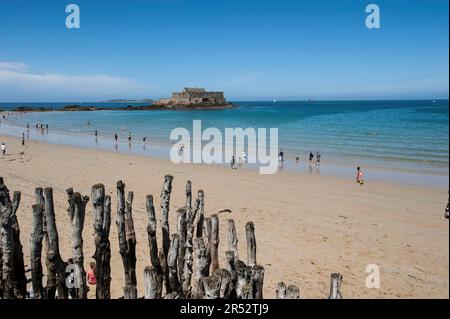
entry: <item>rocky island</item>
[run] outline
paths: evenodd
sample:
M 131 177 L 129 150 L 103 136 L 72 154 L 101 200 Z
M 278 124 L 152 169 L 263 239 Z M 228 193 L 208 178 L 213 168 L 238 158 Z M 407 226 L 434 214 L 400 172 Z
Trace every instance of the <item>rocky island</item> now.
M 88 111 L 115 110 L 133 111 L 152 110 L 212 110 L 234 108 L 235 105 L 226 101 L 223 92 L 217 92 L 207 91 L 202 88 L 184 88 L 183 92 L 178 92 L 172 93 L 172 98 L 163 98 L 147 105 L 130 105 L 118 107 L 106 106 L 94 106 L 73 104 L 71 105 L 67 105 L 61 108 L 45 107 L 20 106 L 11 109 L 12 112 L 40 112 L 61 111 L 65 112 Z

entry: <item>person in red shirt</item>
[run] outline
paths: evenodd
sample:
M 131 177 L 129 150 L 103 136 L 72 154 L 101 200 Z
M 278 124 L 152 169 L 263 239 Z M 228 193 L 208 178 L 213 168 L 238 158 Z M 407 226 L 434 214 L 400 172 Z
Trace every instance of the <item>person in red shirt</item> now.
M 87 273 L 87 282 L 91 285 L 95 285 L 96 283 L 96 279 L 95 270 L 96 266 L 95 262 L 91 262 L 90 265 L 90 269 Z
M 356 179 L 357 183 L 360 183 L 358 184 L 362 185 L 364 184 L 364 180 L 362 171 L 361 171 L 360 167 L 357 167 L 357 172 Z

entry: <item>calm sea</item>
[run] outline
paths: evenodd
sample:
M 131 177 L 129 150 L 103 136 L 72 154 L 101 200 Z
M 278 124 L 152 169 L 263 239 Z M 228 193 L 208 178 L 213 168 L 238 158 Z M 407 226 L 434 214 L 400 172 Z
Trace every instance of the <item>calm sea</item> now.
M 448 100 L 420 100 L 416 101 L 325 101 L 235 102 L 237 109 L 192 111 L 110 111 L 29 113 L 22 116 L 8 117 L 0 127 L 0 133 L 20 134 L 28 122 L 33 128 L 36 123 L 49 124 L 49 136 L 37 134 L 32 128 L 31 133 L 34 138 L 69 144 L 87 145 L 86 138 L 92 139 L 93 131 L 97 129 L 101 141 L 111 141 L 115 132 L 119 133 L 121 139 L 126 139 L 129 130 L 133 133 L 133 141 L 140 141 L 145 135 L 151 144 L 170 145 L 169 137 L 171 130 L 177 127 L 182 127 L 192 130 L 192 120 L 202 120 L 202 128 L 215 127 L 221 130 L 237 127 L 246 128 L 276 127 L 279 131 L 279 144 L 292 162 L 297 155 L 304 163 L 310 151 L 321 153 L 324 163 L 328 161 L 345 166 L 366 165 L 377 168 L 441 175 L 449 175 L 449 105 Z M 70 103 L 0 103 L 0 109 L 8 109 L 21 105 L 59 108 Z M 87 105 L 108 106 L 125 106 L 119 103 L 83 103 Z

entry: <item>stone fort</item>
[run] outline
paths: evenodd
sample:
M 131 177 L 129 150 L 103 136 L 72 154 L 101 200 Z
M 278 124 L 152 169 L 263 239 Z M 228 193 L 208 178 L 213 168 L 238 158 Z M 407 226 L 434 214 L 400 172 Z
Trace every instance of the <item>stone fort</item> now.
M 164 105 L 179 105 L 202 104 L 214 104 L 221 105 L 226 103 L 223 92 L 219 92 L 207 91 L 203 88 L 184 88 L 183 92 L 173 92 L 171 98 L 163 98 L 158 100 L 155 104 Z

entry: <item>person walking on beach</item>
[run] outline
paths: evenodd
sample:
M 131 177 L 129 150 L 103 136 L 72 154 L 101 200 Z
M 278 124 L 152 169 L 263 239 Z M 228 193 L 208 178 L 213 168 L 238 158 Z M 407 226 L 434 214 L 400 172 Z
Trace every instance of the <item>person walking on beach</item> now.
M 132 134 L 131 136 L 131 131 L 129 131 L 128 136 L 128 140 L 130 145 L 131 144 Z
M 95 130 L 94 133 L 96 139 L 98 136 L 98 130 Z
M 114 135 L 115 142 L 117 145 L 118 140 L 118 136 L 116 132 Z
M 2 155 L 5 155 L 6 151 L 6 147 L 5 143 L 2 143 L 1 147 Z
M 309 162 L 311 163 L 313 161 L 314 157 L 313 153 L 311 152 L 310 151 L 309 158 Z
M 356 182 L 358 183 L 362 186 L 364 184 L 364 180 L 363 173 L 360 167 L 359 166 L 357 167 Z
M 25 133 L 23 133 L 22 136 L 22 146 L 25 146 Z
M 235 169 L 235 158 L 234 154 L 231 158 L 231 163 L 230 161 L 231 166 L 231 169 Z

